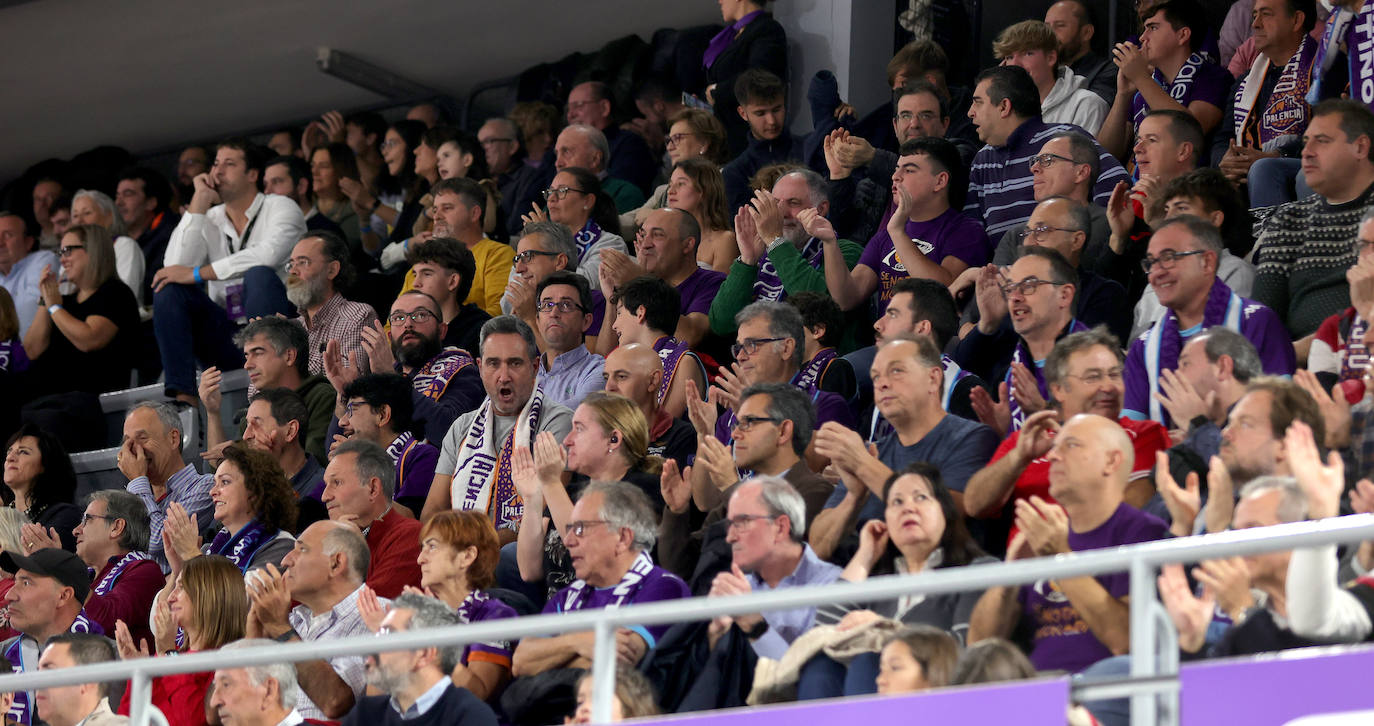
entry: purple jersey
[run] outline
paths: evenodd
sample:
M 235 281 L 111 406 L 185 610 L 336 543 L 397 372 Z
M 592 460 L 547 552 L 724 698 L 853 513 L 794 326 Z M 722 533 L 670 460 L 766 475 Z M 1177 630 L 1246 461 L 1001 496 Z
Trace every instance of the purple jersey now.
M 542 613 L 559 613 L 645 603 L 690 597 L 691 591 L 682 579 L 666 570 L 653 565 L 646 554 L 642 553 L 620 583 L 607 588 L 594 588 L 581 579 L 555 593 L 546 603 Z M 669 629 L 670 623 L 650 626 L 629 626 L 629 629 L 643 637 L 649 648 L 653 648 L 659 639 Z
M 725 274 L 711 269 L 696 267 L 698 268 L 677 286 L 681 299 L 681 315 L 685 316 L 694 313 L 708 314 L 713 300 L 726 277 Z
M 1039 581 L 1031 585 L 1022 586 L 1020 593 L 1023 609 L 1023 616 L 1033 629 L 1030 659 L 1038 670 L 1064 670 L 1075 673 L 1113 654 L 1092 633 L 1085 622 L 1054 581 Z M 1160 519 L 1122 503 L 1107 521 L 1093 530 L 1081 533 L 1070 530 L 1068 537 L 1069 549 L 1075 552 L 1140 543 L 1164 538 L 1167 527 Z M 1121 598 L 1129 594 L 1129 575 L 1125 572 L 1102 575 L 1095 578 L 1112 597 Z
M 1203 101 L 1224 110 L 1227 106 L 1227 99 L 1235 82 L 1229 72 L 1215 63 L 1205 59 L 1201 54 L 1192 54 L 1180 69 L 1172 82 L 1166 82 L 1158 69 L 1153 72 L 1153 80 L 1185 108 L 1193 101 Z M 1134 128 L 1138 131 L 1139 124 L 1150 110 L 1139 92 L 1133 96 L 1131 109 Z
M 457 609 L 457 615 L 463 624 L 518 617 L 516 611 L 498 599 L 480 591 L 472 591 Z M 472 643 L 465 646 L 461 661 L 465 666 L 473 661 L 496 663 L 510 669 L 513 650 L 510 640 Z
M 953 208 L 926 222 L 907 221 L 905 231 L 920 250 L 932 262 L 939 266 L 946 257 L 954 256 L 972 267 L 985 265 L 991 258 L 994 247 L 980 221 Z M 868 266 L 877 274 L 880 312 L 885 308 L 896 283 L 910 276 L 908 270 L 898 258 L 894 243 L 887 230 L 885 218 L 882 228 L 868 242 L 857 264 Z

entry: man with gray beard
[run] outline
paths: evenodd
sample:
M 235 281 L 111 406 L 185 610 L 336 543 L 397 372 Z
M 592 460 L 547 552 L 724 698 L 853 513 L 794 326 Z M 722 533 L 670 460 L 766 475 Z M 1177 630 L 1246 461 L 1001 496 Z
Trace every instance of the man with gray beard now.
M 367 365 L 360 331 L 378 321 L 377 313 L 371 306 L 345 299 L 340 291 L 352 283 L 354 270 L 349 260 L 349 250 L 346 242 L 339 233 L 322 230 L 307 234 L 295 245 L 287 262 L 286 297 L 297 307 L 301 321 L 310 336 L 308 370 L 313 376 L 324 373 L 324 352 L 329 341 L 338 340 L 340 360 L 347 361 L 357 354 L 363 367 Z

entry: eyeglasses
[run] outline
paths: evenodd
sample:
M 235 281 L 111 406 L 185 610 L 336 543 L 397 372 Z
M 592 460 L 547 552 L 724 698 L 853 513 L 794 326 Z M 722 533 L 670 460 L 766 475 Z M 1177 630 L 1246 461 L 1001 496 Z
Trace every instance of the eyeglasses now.
M 1154 257 L 1148 255 L 1141 260 L 1141 266 L 1144 272 L 1149 273 L 1154 265 L 1158 264 L 1163 269 L 1172 269 L 1179 258 L 1195 255 L 1204 254 L 1207 250 L 1194 250 L 1182 252 L 1178 252 L 1171 250 L 1166 250 Z
M 1356 242 L 1357 250 L 1357 254 L 1363 254 L 1364 251 L 1368 249 L 1374 248 L 1374 240 L 1357 239 Z
M 582 520 L 570 522 L 564 527 L 565 536 L 575 536 L 580 537 L 584 536 L 587 527 L 598 524 L 604 525 L 609 523 L 604 520 Z
M 1069 228 L 1063 228 L 1046 225 L 1040 225 L 1033 228 L 1027 228 L 1018 232 L 1017 236 L 1020 242 L 1024 243 L 1028 237 L 1033 237 L 1038 242 L 1043 242 L 1047 233 L 1054 231 L 1076 232 L 1080 230 Z
M 398 139 L 385 139 L 380 145 L 380 149 L 385 151 L 395 147 L 403 145 L 405 141 Z
M 768 422 L 778 424 L 781 422 L 779 418 L 760 416 L 740 416 L 730 427 L 732 431 L 749 432 L 757 423 Z
M 554 252 L 548 252 L 540 250 L 528 250 L 514 255 L 513 262 L 519 264 L 528 264 L 535 256 L 542 256 L 555 257 L 560 253 Z
M 1119 382 L 1123 380 L 1124 376 L 1124 369 L 1121 365 L 1108 370 L 1092 369 L 1081 375 L 1065 374 L 1066 376 L 1077 379 L 1090 386 L 1094 386 L 1099 384 L 1105 379 L 1109 379 L 1114 382 Z
M 579 304 L 569 300 L 563 300 L 557 301 L 545 300 L 537 302 L 535 306 L 538 311 L 542 313 L 548 313 L 555 309 L 560 313 L 566 314 L 577 310 L 586 313 L 588 310 Z
M 1023 297 L 1028 297 L 1034 294 L 1039 287 L 1047 284 L 1057 286 L 1068 284 L 1064 282 L 1057 282 L 1046 280 L 1041 280 L 1035 277 L 1029 277 L 1022 281 L 1009 283 L 1001 287 L 1004 295 L 1009 296 L 1014 293 L 1018 293 Z
M 355 402 L 349 402 L 345 404 L 344 409 L 347 415 L 351 416 L 355 414 L 360 407 L 370 405 L 363 401 L 359 401 Z
M 62 246 L 59 250 L 60 257 L 69 257 L 75 250 L 83 250 L 85 249 L 84 245 L 73 245 L 71 246 Z
M 1033 156 L 1028 159 L 1028 166 L 1033 170 L 1037 165 L 1046 169 L 1050 168 L 1057 161 L 1063 161 L 1073 163 L 1073 159 L 1061 155 L 1050 153 L 1044 153 Z
M 772 520 L 778 518 L 773 515 L 739 515 L 727 519 L 729 529 L 734 530 L 740 530 L 747 526 L 751 521 L 758 520 Z
M 923 124 L 931 123 L 937 120 L 937 113 L 930 111 L 925 111 L 918 113 L 914 113 L 910 111 L 903 111 L 895 115 L 896 119 L 903 124 L 908 124 L 914 120 L 918 120 Z
M 567 186 L 562 186 L 555 188 L 550 188 L 542 191 L 541 194 L 545 200 L 552 198 L 563 200 L 571 192 L 575 192 L 585 194 L 589 193 L 583 190 Z
M 763 344 L 787 340 L 787 338 L 779 337 L 773 337 L 771 338 L 753 338 L 747 339 L 741 344 L 733 344 L 730 349 L 733 357 L 738 358 L 741 352 L 746 352 L 751 356 L 757 353 L 758 347 Z
M 313 264 L 313 260 L 307 257 L 302 257 L 288 260 L 285 264 L 285 268 L 288 273 L 298 268 L 303 269 L 309 269 Z
M 502 143 L 512 143 L 516 140 L 512 138 L 487 138 L 489 139 L 479 140 L 480 146 L 487 147 Z
M 418 325 L 426 323 L 432 319 L 438 316 L 426 309 L 421 308 L 409 313 L 403 312 L 392 313 L 388 318 L 389 322 L 393 325 L 398 326 L 402 326 L 409 320 Z
M 678 134 L 673 134 L 666 137 L 666 147 L 671 148 L 675 147 L 683 142 L 683 140 L 689 137 L 695 137 L 695 134 L 680 133 Z
M 91 520 L 98 519 L 108 521 L 113 521 L 119 518 L 102 515 L 95 515 L 87 513 L 83 513 L 81 523 L 83 527 L 89 524 Z

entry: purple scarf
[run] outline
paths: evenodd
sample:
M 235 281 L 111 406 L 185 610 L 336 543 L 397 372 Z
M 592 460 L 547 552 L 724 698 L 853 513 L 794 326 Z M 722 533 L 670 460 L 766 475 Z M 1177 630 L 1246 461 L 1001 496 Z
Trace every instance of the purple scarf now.
M 1152 394 L 1158 390 L 1159 371 L 1175 369 L 1183 344 L 1177 314 L 1172 310 L 1168 310 L 1146 334 L 1144 355 L 1147 375 L 1151 420 L 1166 421 L 1162 405 Z M 1217 278 L 1208 294 L 1201 326 L 1202 330 L 1221 324 L 1239 333 L 1244 300 L 1234 293 L 1221 279 Z
M 579 261 L 584 258 L 590 246 L 598 240 L 604 233 L 602 229 L 594 220 L 589 218 L 582 228 L 574 235 L 574 239 L 577 245 Z
M 415 392 L 430 400 L 437 401 L 442 398 L 450 382 L 462 369 L 475 364 L 474 359 L 465 351 L 454 346 L 448 346 L 421 368 L 412 379 L 412 386 Z
M 712 38 L 703 54 L 703 67 L 709 69 L 734 39 L 748 24 L 764 12 L 760 10 L 749 13 L 721 31 Z
M 1350 97 L 1374 109 L 1374 4 L 1367 3 L 1353 21 L 1348 36 L 1347 54 L 1349 62 Z
M 755 282 L 753 287 L 754 301 L 781 301 L 787 296 L 784 284 L 780 278 L 768 254 L 766 252 L 759 264 Z M 814 269 L 823 269 L 823 244 L 817 239 L 813 237 L 800 250 L 801 257 Z
M 1244 81 L 1238 85 L 1233 101 L 1233 119 L 1235 135 L 1238 144 L 1272 150 L 1300 136 L 1305 128 L 1312 112 L 1306 98 L 1311 83 L 1318 46 L 1309 36 L 1304 35 L 1299 48 L 1284 66 L 1263 109 L 1256 109 L 1255 105 L 1270 64 L 1262 54 Z M 1252 132 L 1250 120 L 1258 110 L 1260 114 Z
M 1153 70 L 1152 79 L 1168 92 L 1171 98 L 1186 106 L 1185 100 L 1188 96 L 1199 69 L 1205 63 L 1205 59 L 1200 53 L 1192 53 L 1178 72 L 1172 82 L 1166 82 L 1159 70 Z M 1138 129 L 1140 124 L 1149 111 L 1148 106 L 1142 103 L 1135 111 L 1133 121 L 1135 128 Z M 1137 97 L 1143 98 L 1143 95 L 1137 92 Z
M 123 571 L 137 562 L 144 560 L 149 560 L 153 558 L 148 554 L 143 552 L 131 551 L 121 558 L 93 588 L 93 592 L 98 595 L 108 594 Z
M 276 536 L 277 530 L 268 530 L 265 525 L 255 519 L 232 535 L 227 529 L 221 529 L 215 536 L 209 546 L 209 553 L 225 556 L 233 562 L 242 572 L 246 573 L 255 554 Z
M 1011 362 L 1024 364 L 1036 379 L 1038 391 L 1044 400 L 1049 401 L 1050 395 L 1041 368 L 1037 365 L 1024 340 L 1019 338 Z M 1014 395 L 1014 386 L 1012 369 L 1009 365 L 1004 379 L 1007 385 L 1009 406 L 1012 418 L 1010 431 L 1019 431 L 1028 415 L 1020 407 Z M 1059 337 L 1090 329 L 1074 317 Z
M 819 383 L 822 376 L 828 368 L 830 363 L 838 356 L 834 348 L 827 347 L 819 350 L 815 357 L 794 377 L 793 384 L 808 394 L 815 394 L 819 389 Z
M 646 552 L 641 551 L 620 581 L 614 588 L 612 594 L 614 599 L 606 605 L 604 609 L 613 609 L 633 601 L 633 597 L 644 583 L 645 578 L 650 574 L 654 566 L 652 561 Z M 588 586 L 585 580 L 577 579 L 567 590 L 560 612 L 572 612 L 580 609 L 591 594 L 594 588 Z

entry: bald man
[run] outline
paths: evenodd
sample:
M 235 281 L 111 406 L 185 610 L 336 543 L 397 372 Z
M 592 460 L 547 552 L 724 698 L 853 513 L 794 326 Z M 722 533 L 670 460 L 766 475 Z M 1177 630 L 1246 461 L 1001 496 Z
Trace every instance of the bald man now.
M 695 431 L 687 421 L 672 416 L 662 409 L 657 395 L 662 383 L 664 372 L 661 357 L 652 347 L 639 343 L 629 343 L 618 347 L 605 358 L 604 372 L 606 392 L 625 396 L 640 408 L 650 425 L 650 437 L 649 454 L 677 461 L 679 467 L 685 467 L 695 455 L 697 446 Z
M 1125 503 L 1123 497 L 1135 461 L 1132 440 L 1116 421 L 1094 414 L 1080 414 L 1069 419 L 1060 429 L 1046 458 L 1050 461 L 1050 494 L 1059 504 L 1050 504 L 1038 497 L 1016 502 L 1016 523 L 1020 531 L 1009 547 L 1007 561 L 1138 543 L 1163 538 L 1167 528 L 1164 522 Z M 1079 671 L 1102 659 L 1129 652 L 1129 581 L 1126 572 L 1102 576 L 1072 578 L 1017 587 L 991 587 L 978 602 L 970 620 L 969 643 L 991 637 L 1009 638 L 1019 623 L 1032 631 L 1031 661 L 1038 670 Z

